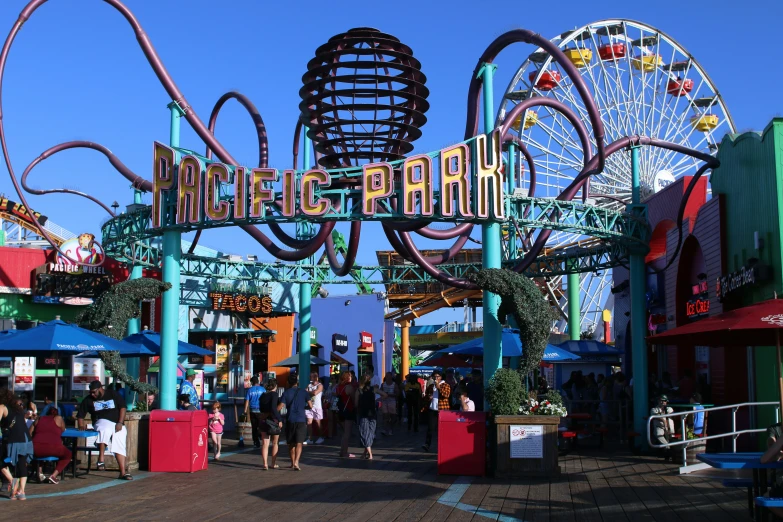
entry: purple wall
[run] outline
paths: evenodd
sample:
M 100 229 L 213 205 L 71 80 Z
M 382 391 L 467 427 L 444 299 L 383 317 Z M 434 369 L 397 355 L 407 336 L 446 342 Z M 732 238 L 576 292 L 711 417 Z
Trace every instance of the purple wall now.
M 387 346 L 392 346 L 393 338 L 384 339 L 384 301 L 378 299 L 377 295 L 365 295 L 339 296 L 323 298 L 313 298 L 311 305 L 312 315 L 311 325 L 318 329 L 318 342 L 325 346 L 320 355 L 328 360 L 331 354 L 332 335 L 338 333 L 346 335 L 349 343 L 348 351 L 341 356 L 356 366 L 357 362 L 357 350 L 360 341 L 359 332 L 364 331 L 372 334 L 375 345 L 375 350 L 373 354 L 373 365 L 377 372 L 381 372 L 381 361 L 382 347 L 380 342 L 383 338 Z M 390 372 L 391 364 L 391 350 L 388 350 L 386 369 Z M 359 367 L 352 368 L 359 374 Z M 350 305 L 346 306 L 345 301 L 350 301 Z M 322 370 L 323 376 L 327 370 Z

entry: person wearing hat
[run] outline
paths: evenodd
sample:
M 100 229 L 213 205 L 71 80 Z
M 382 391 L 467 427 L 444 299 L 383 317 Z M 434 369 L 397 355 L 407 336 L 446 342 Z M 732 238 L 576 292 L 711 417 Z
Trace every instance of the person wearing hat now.
M 672 418 L 656 418 L 652 420 L 653 438 L 653 443 L 659 445 L 668 444 L 671 436 L 674 431 L 674 426 Z M 673 414 L 673 409 L 668 406 L 668 397 L 665 395 L 659 395 L 656 406 L 650 410 L 650 416 Z M 662 447 L 661 453 L 665 460 L 670 461 L 672 452 L 671 448 L 667 447 Z
M 198 394 L 193 383 L 196 376 L 196 371 L 192 369 L 188 369 L 186 372 L 186 377 L 181 384 L 177 395 L 188 395 L 189 399 L 189 403 L 197 409 L 201 409 Z M 181 403 L 179 409 L 183 409 Z
M 85 426 L 84 418 L 89 412 L 94 430 L 98 432 L 96 444 L 99 450 L 97 469 L 101 471 L 105 470 L 104 454 L 107 449 L 114 455 L 119 467 L 119 479 L 124 480 L 133 480 L 132 476 L 125 470 L 127 433 L 124 423 L 126 411 L 126 401 L 112 388 L 104 388 L 100 380 L 90 382 L 89 389 L 89 395 L 83 399 L 78 408 L 77 419 L 79 430 L 84 430 Z

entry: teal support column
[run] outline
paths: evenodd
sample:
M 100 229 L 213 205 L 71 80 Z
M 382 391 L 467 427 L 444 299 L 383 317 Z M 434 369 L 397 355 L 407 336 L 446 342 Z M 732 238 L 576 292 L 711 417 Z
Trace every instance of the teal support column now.
M 309 381 L 311 356 L 310 350 L 311 346 L 311 309 L 312 287 L 311 283 L 300 283 L 299 288 L 299 309 L 300 313 L 299 320 L 299 381 L 301 387 L 305 387 Z M 307 135 L 308 128 L 304 126 L 303 170 L 308 170 L 311 166 L 311 141 Z M 297 223 L 300 238 L 306 238 L 311 237 L 309 223 Z
M 138 380 L 140 372 L 140 358 L 136 357 L 126 358 L 126 371 L 131 377 Z M 133 318 L 128 321 L 127 328 L 127 335 L 132 335 L 140 332 L 140 318 Z M 140 279 L 143 275 L 143 269 L 141 265 L 131 266 L 129 280 L 133 280 Z M 132 396 L 129 396 L 128 406 L 128 410 L 132 411 L 135 405 L 136 399 L 136 393 L 132 391 Z M 142 203 L 141 192 L 137 188 L 134 192 L 134 203 L 138 204 Z M 130 390 L 126 390 L 126 393 L 131 393 Z
M 160 404 L 162 410 L 176 410 L 176 380 L 178 349 L 178 337 L 180 282 L 181 232 L 168 230 L 163 233 L 163 260 L 162 275 L 163 281 L 171 284 L 171 288 L 162 294 L 162 315 L 160 371 Z M 180 134 L 180 119 L 183 114 L 179 105 L 173 102 L 168 106 L 171 112 L 170 143 L 171 147 L 178 147 Z
M 502 365 L 501 336 L 501 323 L 498 317 L 498 310 L 501 298 L 496 294 L 484 290 L 483 295 L 483 337 L 484 351 L 483 370 L 484 384 L 487 385 L 489 380 Z M 482 225 L 482 268 L 501 268 L 501 232 L 499 223 L 488 223 Z M 497 65 L 485 63 L 479 72 L 483 82 L 483 100 L 484 132 L 489 135 L 494 127 L 493 77 Z
M 568 317 L 568 323 L 569 335 L 571 340 L 580 340 L 581 333 L 580 326 L 581 322 L 580 299 L 580 277 L 578 273 L 568 273 L 567 280 L 567 295 Z
M 128 321 L 127 330 L 128 335 L 132 335 L 140 332 L 140 326 L 141 318 L 135 318 Z M 139 358 L 129 358 L 127 361 L 128 366 L 127 367 L 130 374 L 136 378 L 138 378 L 138 366 Z M 131 267 L 129 279 L 134 280 L 139 279 L 143 277 L 143 267 L 139 265 L 135 265 Z M 140 190 L 136 189 L 134 191 L 134 204 L 142 204 L 142 194 Z M 136 370 L 135 376 L 131 371 L 132 363 Z
M 311 330 L 311 297 L 312 287 L 311 283 L 300 283 L 299 305 L 300 309 L 299 324 L 300 333 L 299 338 L 299 357 L 300 379 L 300 385 L 304 387 L 309 382 L 310 368 Z
M 638 434 L 646 433 L 646 425 L 645 418 L 648 414 L 648 388 L 647 384 L 648 374 L 646 338 L 646 274 L 645 257 L 643 253 L 637 252 L 630 254 L 631 329 L 632 365 L 634 384 L 633 389 L 634 429 Z M 640 194 L 639 148 L 634 146 L 631 150 L 632 160 L 632 205 L 641 205 Z M 646 445 L 646 437 L 640 437 L 642 447 Z

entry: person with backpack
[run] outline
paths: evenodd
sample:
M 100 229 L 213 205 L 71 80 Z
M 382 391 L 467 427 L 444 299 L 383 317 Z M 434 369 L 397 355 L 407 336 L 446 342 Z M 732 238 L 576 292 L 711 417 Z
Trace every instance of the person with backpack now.
M 373 460 L 372 449 L 376 427 L 377 410 L 376 393 L 375 389 L 371 384 L 371 379 L 369 375 L 364 375 L 360 381 L 359 388 L 356 393 L 355 402 L 358 406 L 357 410 L 357 414 L 359 425 L 359 432 L 361 445 L 364 449 L 364 459 Z

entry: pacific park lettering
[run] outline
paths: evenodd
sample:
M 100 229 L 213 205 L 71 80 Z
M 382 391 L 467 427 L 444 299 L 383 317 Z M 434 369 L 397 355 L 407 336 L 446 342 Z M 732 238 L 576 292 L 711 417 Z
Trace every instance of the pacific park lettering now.
M 350 184 L 332 182 L 345 180 L 345 171 L 330 172 L 322 169 L 313 169 L 301 172 L 268 168 L 250 168 L 207 162 L 193 154 L 183 154 L 179 160 L 177 151 L 158 142 L 154 144 L 152 227 L 178 226 L 264 221 L 271 218 L 281 221 L 312 218 L 354 220 L 414 218 L 479 221 L 486 220 L 504 220 L 504 171 L 499 130 L 489 135 L 479 135 L 473 140 L 448 147 L 433 154 L 415 155 L 393 165 L 385 162 L 367 164 L 356 168 Z

